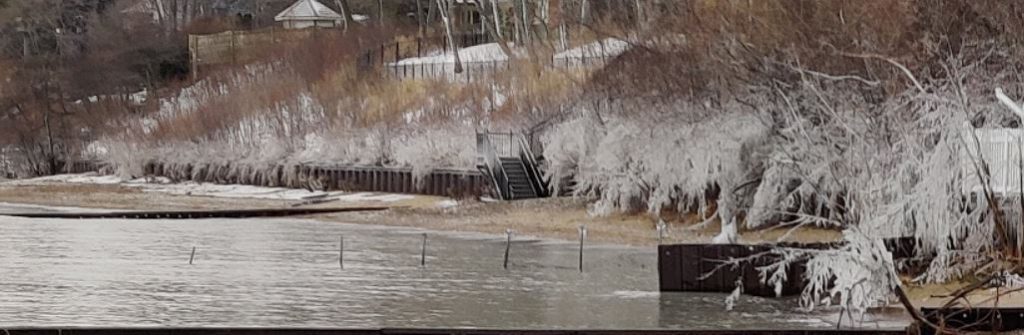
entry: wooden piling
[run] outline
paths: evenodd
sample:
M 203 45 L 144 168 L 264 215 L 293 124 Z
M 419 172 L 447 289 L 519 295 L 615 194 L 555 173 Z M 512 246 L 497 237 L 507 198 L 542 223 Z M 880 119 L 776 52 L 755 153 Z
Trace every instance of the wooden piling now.
M 584 241 L 586 233 L 586 225 L 579 225 L 579 253 L 578 264 L 580 274 L 584 271 L 583 260 L 584 262 Z
M 192 265 L 193 263 L 194 258 L 196 249 L 195 245 L 192 249 L 189 261 L 189 265 Z
M 664 221 L 660 220 L 659 221 L 656 226 L 657 232 L 658 245 L 661 245 L 663 241 L 665 231 L 667 227 L 666 223 Z
M 504 257 L 503 268 L 507 270 L 508 268 L 510 249 L 512 235 L 513 233 L 511 229 L 507 229 L 506 231 L 507 239 L 506 246 L 504 254 Z
M 423 232 L 422 237 L 421 258 L 421 267 L 425 267 L 426 254 L 427 242 L 427 234 Z
M 344 237 L 342 234 L 339 239 L 339 265 L 340 269 L 344 269 Z

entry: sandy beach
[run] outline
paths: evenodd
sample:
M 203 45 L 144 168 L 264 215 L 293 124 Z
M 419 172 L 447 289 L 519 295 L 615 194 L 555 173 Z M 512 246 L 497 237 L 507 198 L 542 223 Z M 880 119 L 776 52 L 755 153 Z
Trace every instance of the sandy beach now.
M 84 175 L 77 178 L 45 178 L 0 183 L 0 202 L 52 206 L 120 210 L 199 210 L 322 207 L 386 206 L 394 208 L 388 211 L 372 213 L 348 213 L 310 216 L 327 223 L 334 222 L 411 227 L 435 230 L 503 234 L 508 228 L 519 234 L 555 239 L 572 240 L 578 238 L 579 225 L 586 225 L 588 241 L 635 246 L 652 246 L 658 244 L 657 219 L 645 213 L 620 213 L 607 216 L 595 216 L 588 213 L 586 199 L 562 198 L 535 199 L 508 202 L 452 199 L 432 196 L 333 192 L 326 195 L 302 190 L 266 189 L 237 185 L 198 184 L 185 188 L 155 183 L 121 182 L 100 176 Z M 684 216 L 668 220 L 668 228 L 662 239 L 662 243 L 707 243 L 719 232 L 717 221 L 699 227 L 700 217 Z M 840 240 L 840 231 L 806 228 L 787 235 L 788 229 L 775 229 L 741 232 L 741 243 L 774 242 L 785 236 L 785 241 L 815 242 Z M 309 204 L 305 199 L 311 197 L 329 201 Z

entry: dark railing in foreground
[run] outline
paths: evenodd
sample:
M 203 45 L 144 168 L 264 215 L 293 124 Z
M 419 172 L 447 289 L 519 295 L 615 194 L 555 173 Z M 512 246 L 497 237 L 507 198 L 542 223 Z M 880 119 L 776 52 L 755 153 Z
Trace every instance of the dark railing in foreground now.
M 171 328 L 17 328 L 4 330 L 4 335 L 503 335 L 507 334 L 526 335 L 697 335 L 804 335 L 819 334 L 852 335 L 870 334 L 885 335 L 906 335 L 909 331 L 892 329 L 888 330 L 873 329 L 857 330 L 842 330 L 826 329 L 804 330 L 742 329 L 708 330 L 581 330 L 565 329 L 549 330 L 527 329 L 441 329 L 437 328 L 429 329 L 401 328 L 369 329 L 290 328 L 289 328 Z

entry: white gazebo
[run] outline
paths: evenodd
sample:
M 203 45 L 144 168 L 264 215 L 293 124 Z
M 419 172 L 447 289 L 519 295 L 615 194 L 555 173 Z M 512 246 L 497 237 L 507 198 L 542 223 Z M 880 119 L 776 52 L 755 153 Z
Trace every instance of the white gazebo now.
M 331 28 L 339 26 L 343 19 L 343 17 L 335 11 L 319 2 L 315 0 L 299 0 L 276 16 L 274 21 L 281 22 L 286 29 L 299 29 L 311 27 L 322 27 Z

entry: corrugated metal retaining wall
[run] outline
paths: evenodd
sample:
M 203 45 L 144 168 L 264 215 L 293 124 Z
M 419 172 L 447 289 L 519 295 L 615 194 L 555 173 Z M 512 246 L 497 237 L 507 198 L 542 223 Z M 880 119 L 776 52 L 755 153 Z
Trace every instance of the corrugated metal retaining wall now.
M 424 176 L 421 181 L 417 183 L 410 168 L 352 167 L 300 166 L 299 176 L 308 176 L 314 180 L 321 180 L 330 190 L 365 191 L 435 195 L 461 198 L 490 195 L 493 189 L 490 182 L 479 171 L 465 170 L 435 170 Z
M 276 187 L 307 188 L 348 191 L 401 193 L 431 195 L 461 198 L 483 196 L 491 196 L 493 191 L 492 184 L 480 171 L 436 169 L 425 175 L 417 182 L 410 168 L 395 168 L 348 166 L 313 166 L 309 165 L 289 166 L 273 166 L 261 168 L 249 167 L 235 167 L 220 165 L 202 165 L 151 163 L 146 165 L 144 173 L 148 176 L 157 176 L 180 180 L 226 184 L 239 184 Z
M 664 292 L 732 292 L 736 287 L 737 281 L 742 281 L 744 294 L 768 297 L 776 296 L 775 288 L 762 282 L 758 268 L 775 263 L 779 260 L 779 256 L 768 252 L 779 247 L 809 249 L 828 249 L 837 247 L 841 244 L 837 243 L 788 243 L 751 245 L 733 244 L 689 244 L 659 245 L 658 263 L 660 290 Z M 787 278 L 781 290 L 783 296 L 800 294 L 804 287 L 806 260 L 792 263 L 786 270 Z M 885 241 L 887 249 L 892 252 L 894 259 L 904 259 L 914 256 L 915 239 L 911 238 L 894 238 Z M 738 259 L 746 259 L 735 266 L 722 266 L 725 262 Z
M 734 267 L 722 265 L 725 261 L 753 256 L 771 251 L 774 247 L 770 245 L 706 244 L 659 245 L 659 279 L 661 291 L 666 292 L 732 292 L 736 287 L 737 281 L 742 280 L 744 294 L 768 297 L 776 296 L 774 288 L 762 283 L 758 268 L 776 262 L 778 258 L 768 254 L 741 263 Z M 786 272 L 788 278 L 781 291 L 782 295 L 792 295 L 801 293 L 805 263 L 799 263 L 789 267 Z

